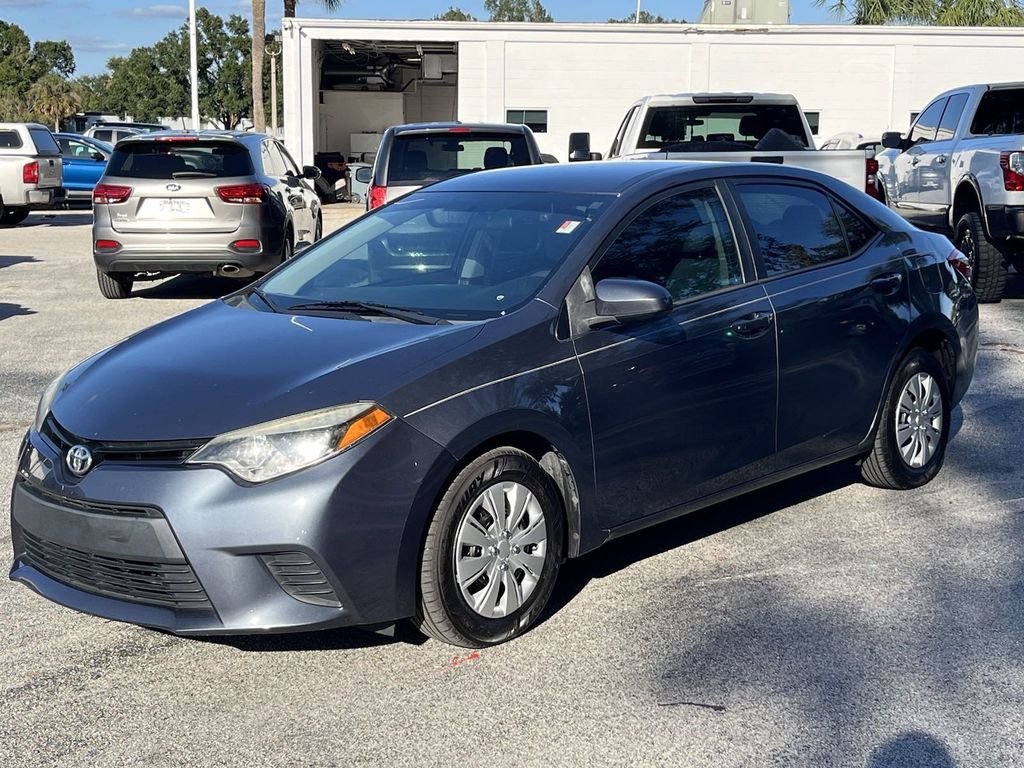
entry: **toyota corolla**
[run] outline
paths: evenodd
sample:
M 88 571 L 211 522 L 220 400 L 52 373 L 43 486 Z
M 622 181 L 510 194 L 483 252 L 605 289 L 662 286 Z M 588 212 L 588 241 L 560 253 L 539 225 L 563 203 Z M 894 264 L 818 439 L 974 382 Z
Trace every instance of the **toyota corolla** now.
M 77 364 L 47 387 L 22 448 L 12 497 L 13 577 L 53 601 L 93 614 L 185 634 L 279 632 L 413 620 L 427 635 L 468 648 L 501 642 L 527 630 L 544 610 L 561 564 L 624 534 L 832 462 L 858 462 L 867 483 L 889 489 L 910 489 L 929 482 L 942 467 L 954 408 L 974 375 L 978 317 L 968 261 L 942 237 L 920 232 L 859 191 L 813 172 L 766 166 L 632 162 L 531 167 L 474 174 L 425 188 L 361 218 L 245 289 L 143 331 Z

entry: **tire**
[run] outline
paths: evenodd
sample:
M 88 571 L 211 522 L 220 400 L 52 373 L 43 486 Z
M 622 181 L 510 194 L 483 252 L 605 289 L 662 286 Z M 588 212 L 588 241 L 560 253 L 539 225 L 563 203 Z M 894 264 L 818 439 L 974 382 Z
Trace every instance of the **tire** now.
M 29 208 L 24 206 L 16 207 L 4 207 L 0 208 L 0 224 L 8 226 L 13 226 L 19 224 L 25 220 L 29 214 Z
M 919 487 L 931 481 L 942 467 L 950 429 L 950 398 L 948 382 L 941 366 L 933 355 L 922 349 L 914 349 L 902 362 L 894 377 L 884 403 L 872 450 L 861 466 L 862 478 L 871 486 L 895 490 L 905 490 Z M 906 391 L 910 399 L 925 403 L 924 411 L 942 419 L 937 428 L 933 419 L 928 418 L 924 412 L 916 414 L 912 405 L 909 409 L 900 407 Z M 928 377 L 932 383 L 931 397 L 927 393 L 923 399 L 914 396 L 922 391 L 914 386 L 921 376 Z M 917 444 L 921 452 L 914 451 L 915 429 L 921 437 Z M 904 450 L 910 450 L 912 454 L 909 461 Z M 897 429 L 897 419 L 904 425 Z M 915 419 L 919 414 L 920 422 L 915 425 Z M 934 402 L 932 396 L 939 398 L 941 402 Z
M 97 279 L 101 293 L 106 299 L 125 299 L 130 297 L 134 280 L 134 276 L 128 273 L 107 273 L 97 269 Z
M 293 240 L 290 229 L 285 235 L 282 247 L 281 264 L 291 259 L 294 254 L 294 249 Z
M 532 457 L 517 448 L 503 447 L 489 451 L 473 461 L 456 476 L 441 500 L 430 523 L 423 546 L 420 573 L 420 600 L 414 621 L 426 635 L 451 645 L 473 649 L 501 643 L 527 630 L 536 621 L 550 598 L 563 554 L 563 514 L 559 493 L 553 481 Z M 512 527 L 501 532 L 489 510 L 489 499 L 500 501 Z M 461 587 L 456 577 L 456 553 L 463 557 L 466 579 Z M 518 521 L 511 520 L 521 499 L 523 513 Z M 465 543 L 468 537 L 488 544 L 487 548 Z M 469 599 L 478 600 L 479 609 L 473 607 Z M 532 543 L 542 534 L 542 544 Z
M 323 223 L 322 214 L 318 214 L 317 217 L 314 229 L 313 239 L 313 243 L 317 242 L 322 239 L 323 235 Z
M 956 247 L 967 256 L 972 266 L 973 272 L 971 281 L 976 295 L 980 302 L 998 302 L 1002 298 L 1008 275 L 1004 257 L 997 247 L 986 238 L 983 221 L 977 212 L 972 211 L 963 215 L 957 224 L 954 240 Z

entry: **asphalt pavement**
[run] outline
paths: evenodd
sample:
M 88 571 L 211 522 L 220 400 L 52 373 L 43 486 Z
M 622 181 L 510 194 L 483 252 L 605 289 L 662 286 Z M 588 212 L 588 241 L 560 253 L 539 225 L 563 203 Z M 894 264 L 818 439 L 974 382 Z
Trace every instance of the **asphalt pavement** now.
M 0 580 L 0 766 L 559 766 L 856 766 L 900 768 L 1024 765 L 1024 396 L 1024 278 L 1013 277 L 1007 301 L 982 308 L 982 338 L 975 383 L 954 416 L 955 434 L 939 479 L 917 491 L 898 493 L 867 488 L 848 465 L 824 470 L 623 539 L 566 566 L 546 618 L 536 629 L 509 644 L 471 654 L 425 639 L 406 627 L 393 639 L 357 630 L 216 640 L 187 639 L 79 614 L 40 598 L 22 585 Z M 89 212 L 32 214 L 23 226 L 0 230 L 0 495 L 11 487 L 16 450 L 46 382 L 73 363 L 139 329 L 232 290 L 232 281 L 176 278 L 145 286 L 128 301 L 104 301 L 97 289 L 89 247 Z M 0 562 L 10 566 L 10 529 L 5 515 L 0 523 Z M 331 211 L 328 228 L 351 213 Z

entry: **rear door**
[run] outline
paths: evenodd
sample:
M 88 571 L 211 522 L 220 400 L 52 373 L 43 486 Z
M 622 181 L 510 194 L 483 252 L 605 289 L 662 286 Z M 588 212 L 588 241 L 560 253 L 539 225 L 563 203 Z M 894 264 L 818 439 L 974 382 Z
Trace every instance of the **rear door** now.
M 227 202 L 221 196 L 227 188 L 254 183 L 253 169 L 248 150 L 239 141 L 184 137 L 154 140 L 146 139 L 124 141 L 115 147 L 103 182 L 130 188 L 131 192 L 125 202 L 107 205 L 113 229 L 119 232 L 194 232 L 227 233 L 237 230 L 242 220 L 245 206 Z
M 29 127 L 28 131 L 36 150 L 36 157 L 39 168 L 39 177 L 37 187 L 41 189 L 61 187 L 63 182 L 63 167 L 61 151 L 52 134 L 48 129 L 40 127 Z
M 905 263 L 897 243 L 891 241 L 830 192 L 809 183 L 767 180 L 735 183 L 735 194 L 745 213 L 750 236 L 758 248 L 758 268 L 776 316 L 779 360 L 778 457 L 780 470 L 856 446 L 867 435 L 880 402 L 888 367 L 905 333 L 910 312 Z

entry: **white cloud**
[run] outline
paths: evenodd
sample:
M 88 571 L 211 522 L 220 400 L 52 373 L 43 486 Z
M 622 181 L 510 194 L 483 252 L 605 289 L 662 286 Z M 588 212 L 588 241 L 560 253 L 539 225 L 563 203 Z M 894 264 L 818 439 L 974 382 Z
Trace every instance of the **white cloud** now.
M 0 7 L 37 7 L 46 4 L 50 0 L 0 0 Z
M 153 5 L 133 8 L 128 11 L 128 15 L 139 17 L 164 18 L 182 18 L 187 16 L 188 12 L 184 6 L 165 4 Z
M 105 53 L 116 54 L 129 52 L 132 47 L 130 44 L 102 38 L 90 36 L 77 36 L 67 38 L 75 51 Z

